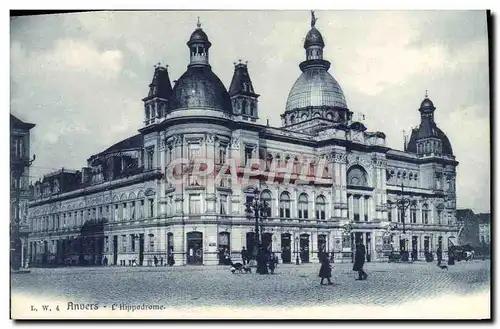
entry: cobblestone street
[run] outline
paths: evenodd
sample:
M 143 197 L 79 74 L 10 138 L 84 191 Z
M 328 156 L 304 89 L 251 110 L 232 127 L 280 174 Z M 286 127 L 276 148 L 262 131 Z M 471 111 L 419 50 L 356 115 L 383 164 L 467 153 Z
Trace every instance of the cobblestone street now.
M 438 268 L 435 263 L 400 264 L 396 263 L 367 263 L 366 270 L 369 276 L 367 281 L 356 281 L 351 264 L 334 264 L 333 276 L 334 286 L 320 286 L 318 276 L 319 264 L 287 265 L 279 265 L 274 275 L 244 274 L 232 274 L 227 266 L 201 266 L 169 267 L 126 267 L 31 269 L 30 274 L 16 274 L 12 276 L 12 295 L 14 299 L 17 294 L 26 294 L 36 297 L 52 297 L 84 303 L 160 303 L 167 306 L 200 305 L 219 305 L 241 307 L 249 305 L 283 306 L 360 304 L 381 305 L 389 305 L 422 298 L 438 297 L 444 294 L 465 294 L 489 290 L 490 280 L 490 261 L 461 262 L 449 267 L 449 271 Z

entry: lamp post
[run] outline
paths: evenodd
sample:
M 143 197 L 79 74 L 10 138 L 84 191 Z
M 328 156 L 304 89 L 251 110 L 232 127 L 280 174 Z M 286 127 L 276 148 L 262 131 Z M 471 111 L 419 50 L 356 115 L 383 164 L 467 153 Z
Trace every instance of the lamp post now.
M 253 190 L 254 195 L 252 200 L 245 203 L 247 216 L 249 218 L 254 217 L 255 221 L 254 251 L 253 254 L 257 259 L 258 251 L 261 244 L 262 239 L 260 237 L 260 232 L 259 228 L 260 220 L 269 216 L 270 208 L 266 200 L 260 200 L 259 195 L 260 197 L 260 192 L 257 188 Z
M 347 222 L 343 227 L 342 236 L 346 238 L 346 239 L 349 238 L 350 240 L 353 229 L 352 222 Z M 351 262 L 354 262 L 354 255 L 352 251 L 353 246 L 351 244 Z
M 405 221 L 405 217 L 406 211 L 410 205 L 412 201 L 408 198 L 404 196 L 404 186 L 402 182 L 401 184 L 401 196 L 396 202 L 397 207 L 401 212 L 401 220 L 403 225 L 404 243 L 404 254 L 406 254 L 406 260 L 408 260 L 407 240 L 406 236 Z M 401 253 L 403 257 L 403 250 Z
M 18 271 L 23 264 L 22 254 L 22 243 L 20 237 L 20 212 L 21 186 L 21 178 L 23 175 L 26 168 L 31 166 L 34 161 L 36 157 L 35 155 L 30 159 L 21 155 L 15 154 L 11 154 L 11 170 L 14 174 L 14 178 L 16 183 L 16 192 L 15 215 L 14 221 L 15 222 L 11 223 L 13 229 L 11 239 L 11 269 L 14 271 Z
M 299 236 L 295 237 L 295 244 L 296 260 L 296 265 L 300 265 L 299 254 L 299 237 L 297 237 Z

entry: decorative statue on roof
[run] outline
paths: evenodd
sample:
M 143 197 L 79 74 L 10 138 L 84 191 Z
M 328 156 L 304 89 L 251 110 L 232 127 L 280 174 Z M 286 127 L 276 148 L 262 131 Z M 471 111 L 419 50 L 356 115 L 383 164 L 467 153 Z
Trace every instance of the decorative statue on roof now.
M 311 28 L 314 28 L 316 23 L 317 19 L 313 10 L 311 10 Z

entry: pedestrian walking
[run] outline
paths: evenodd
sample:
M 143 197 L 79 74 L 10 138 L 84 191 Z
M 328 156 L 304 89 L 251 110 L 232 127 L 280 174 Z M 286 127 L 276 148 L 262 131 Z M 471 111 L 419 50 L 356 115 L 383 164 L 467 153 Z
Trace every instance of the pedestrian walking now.
M 271 253 L 269 261 L 269 269 L 272 275 L 274 273 L 276 266 L 277 262 L 277 258 L 274 253 Z
M 155 268 L 158 264 L 158 259 L 155 255 L 154 257 L 154 262 Z
M 319 278 L 320 276 L 321 280 L 320 284 L 323 285 L 324 279 L 327 279 L 328 283 L 328 285 L 332 285 L 331 278 L 332 270 L 329 259 L 327 256 L 323 256 L 321 260 L 321 265 L 319 273 Z
M 440 266 L 442 261 L 442 249 L 440 245 L 437 249 L 436 253 L 437 257 L 437 265 Z
M 358 273 L 358 279 L 356 280 L 366 280 L 366 279 L 368 275 L 364 272 L 363 268 L 365 261 L 366 251 L 365 247 L 359 239 L 356 243 L 356 250 L 354 260 L 353 271 L 357 271 Z
M 246 265 L 248 261 L 248 257 L 246 248 L 244 246 L 241 251 L 241 255 L 243 263 L 243 265 Z

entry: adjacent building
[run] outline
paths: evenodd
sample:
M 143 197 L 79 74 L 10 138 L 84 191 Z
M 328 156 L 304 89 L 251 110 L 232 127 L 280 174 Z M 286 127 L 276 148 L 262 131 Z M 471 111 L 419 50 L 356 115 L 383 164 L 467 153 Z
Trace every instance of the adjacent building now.
M 10 206 L 10 222 L 11 252 L 11 266 L 15 268 L 25 266 L 28 253 L 28 237 L 29 229 L 27 220 L 28 210 L 28 205 L 30 194 L 29 185 L 30 143 L 30 130 L 35 127 L 35 124 L 25 122 L 10 113 Z
M 477 218 L 479 226 L 478 234 L 479 236 L 479 242 L 483 245 L 487 245 L 488 247 L 491 243 L 491 214 L 489 213 L 480 213 L 476 215 L 479 218 Z
M 211 41 L 199 23 L 188 39 L 186 53 L 190 60 L 185 72 L 172 84 L 166 67 L 156 66 L 144 105 L 144 123 L 137 134 L 88 159 L 86 167 L 79 171 L 62 170 L 46 176 L 34 185 L 34 198 L 30 204 L 30 225 L 29 252 L 32 262 L 45 263 L 131 265 L 134 260 L 140 265 L 152 264 L 155 258 L 163 263 L 172 255 L 176 264 L 219 264 L 225 253 L 237 260 L 243 247 L 251 251 L 254 238 L 254 218 L 246 212 L 245 203 L 255 198 L 255 189 L 259 190 L 258 197 L 270 206 L 260 222 L 261 242 L 275 253 L 283 263 L 293 262 L 297 255 L 302 262 L 316 262 L 322 253 L 333 253 L 337 261 L 350 261 L 356 239 L 366 244 L 368 261 L 385 261 L 389 251 L 416 250 L 419 259 L 424 259 L 424 251 L 433 252 L 440 244 L 445 251 L 450 240 L 457 237 L 456 204 L 456 160 L 449 140 L 434 120 L 435 105 L 426 95 L 417 109 L 421 119 L 402 150 L 388 148 L 384 132 L 371 131 L 361 122 L 355 120 L 339 83 L 329 72 L 330 62 L 323 57 L 324 40 L 313 18 L 304 42 L 305 58 L 299 65 L 301 73 L 291 88 L 284 109 L 265 109 L 265 111 L 281 111 L 282 127 L 257 124 L 260 113 L 257 88 L 252 82 L 248 65 L 242 61 L 235 63 L 233 77 L 228 90 L 210 66 Z M 397 205 L 402 196 L 409 201 L 404 212 Z M 210 167 L 212 175 L 198 175 L 200 167 Z M 250 181 L 244 180 L 249 168 L 254 170 Z M 179 174 L 186 179 L 179 183 Z

